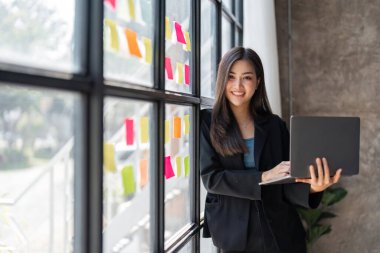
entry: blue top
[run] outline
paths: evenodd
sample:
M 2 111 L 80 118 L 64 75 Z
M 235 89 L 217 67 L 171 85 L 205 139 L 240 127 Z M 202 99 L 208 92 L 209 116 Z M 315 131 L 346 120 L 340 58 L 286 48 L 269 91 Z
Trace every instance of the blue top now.
M 246 145 L 248 149 L 248 152 L 244 154 L 244 162 L 245 166 L 247 169 L 251 169 L 255 168 L 254 151 L 254 138 L 250 138 L 248 139 L 244 139 Z

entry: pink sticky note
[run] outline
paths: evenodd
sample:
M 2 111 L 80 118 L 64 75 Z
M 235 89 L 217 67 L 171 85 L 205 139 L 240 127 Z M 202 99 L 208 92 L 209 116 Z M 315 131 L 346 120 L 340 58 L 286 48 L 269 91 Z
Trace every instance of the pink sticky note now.
M 125 121 L 126 139 L 126 144 L 129 145 L 133 145 L 134 141 L 134 120 L 130 118 L 126 118 Z
M 185 64 L 185 84 L 189 85 L 190 83 L 190 69 L 189 65 Z
M 114 11 L 116 8 L 116 0 L 104 0 L 105 4 L 106 2 Z
M 183 44 L 186 44 L 185 38 L 182 30 L 182 26 L 179 23 L 175 22 L 174 22 L 176 33 L 178 43 L 179 42 Z
M 175 176 L 171 162 L 171 158 L 170 156 L 166 156 L 165 159 L 165 178 L 168 179 L 174 176 Z
M 173 72 L 171 63 L 171 59 L 169 57 L 165 57 L 165 68 L 167 76 L 168 79 L 173 80 Z

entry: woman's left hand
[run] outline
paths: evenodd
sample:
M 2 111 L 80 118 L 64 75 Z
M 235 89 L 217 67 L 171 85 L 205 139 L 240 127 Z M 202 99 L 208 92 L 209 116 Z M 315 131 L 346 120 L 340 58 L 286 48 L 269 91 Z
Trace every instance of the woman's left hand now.
M 322 162 L 320 158 L 317 158 L 316 161 L 318 173 L 318 176 L 316 176 L 315 170 L 313 165 L 310 165 L 309 169 L 310 171 L 311 179 L 302 178 L 298 178 L 297 177 L 296 182 L 306 183 L 310 184 L 310 192 L 313 193 L 319 192 L 323 191 L 330 186 L 338 182 L 341 176 L 342 169 L 338 169 L 333 177 L 330 177 L 330 173 L 328 164 L 326 158 L 321 159 L 323 160 Z

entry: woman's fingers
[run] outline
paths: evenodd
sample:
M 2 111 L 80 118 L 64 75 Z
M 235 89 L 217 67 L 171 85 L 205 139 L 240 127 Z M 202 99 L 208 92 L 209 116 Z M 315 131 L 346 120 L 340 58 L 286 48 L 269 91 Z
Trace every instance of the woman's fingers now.
M 333 181 L 334 184 L 338 182 L 341 176 L 342 170 L 343 169 L 338 169 L 334 176 L 332 181 Z
M 318 175 L 317 182 L 319 186 L 323 185 L 323 178 L 324 180 L 323 170 L 322 163 L 320 158 L 317 158 L 316 160 L 318 172 Z
M 323 158 L 322 161 L 323 161 L 324 173 L 324 182 L 325 184 L 329 184 L 331 182 L 330 179 L 330 173 L 328 163 L 326 158 Z
M 311 178 L 311 182 L 312 184 L 316 184 L 317 182 L 316 176 L 315 173 L 314 166 L 312 165 L 310 165 L 309 168 Z

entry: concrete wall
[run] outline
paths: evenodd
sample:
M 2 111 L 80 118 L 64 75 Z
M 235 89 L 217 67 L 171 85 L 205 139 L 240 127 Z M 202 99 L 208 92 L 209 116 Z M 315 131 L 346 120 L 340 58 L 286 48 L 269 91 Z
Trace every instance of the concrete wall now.
M 280 72 L 280 83 L 282 98 L 283 117 L 287 117 L 292 113 L 296 115 L 355 115 L 361 117 L 361 130 L 360 175 L 349 178 L 342 178 L 340 185 L 348 189 L 348 196 L 331 210 L 339 216 L 328 221 L 332 224 L 332 232 L 321 238 L 312 248 L 311 252 L 325 253 L 348 253 L 352 252 L 371 253 L 380 252 L 380 1 L 376 0 L 275 0 Z M 288 24 L 291 24 L 291 41 L 288 40 Z M 288 5 L 291 1 L 291 17 L 288 21 Z M 288 59 L 290 59 L 290 73 Z

